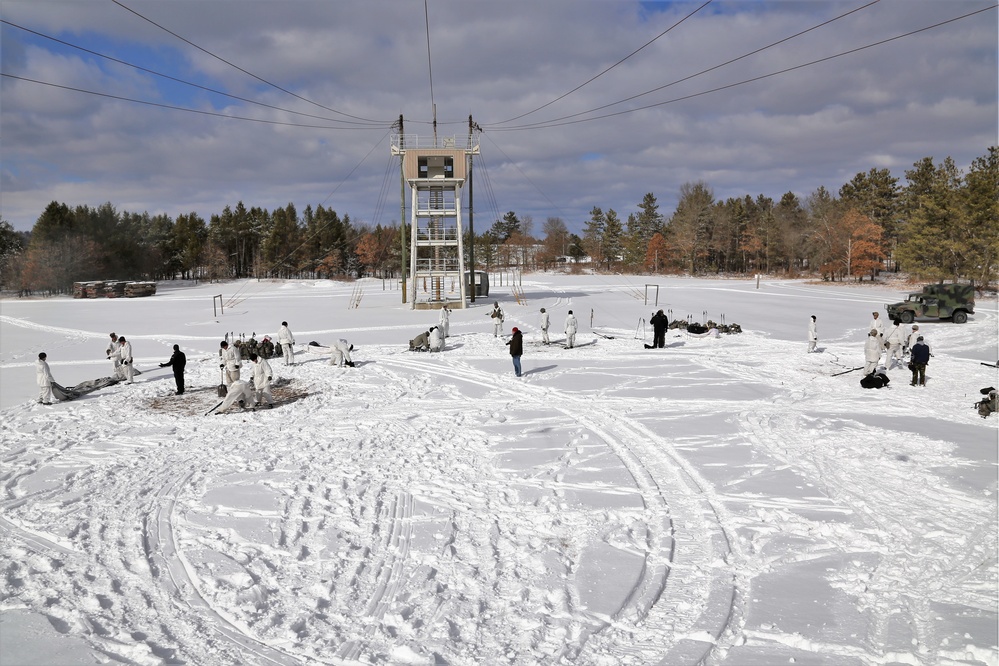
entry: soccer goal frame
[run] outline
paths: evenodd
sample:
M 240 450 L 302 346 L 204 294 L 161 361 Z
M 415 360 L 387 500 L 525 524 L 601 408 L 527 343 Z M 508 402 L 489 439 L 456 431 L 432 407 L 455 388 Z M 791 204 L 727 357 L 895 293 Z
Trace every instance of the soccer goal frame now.
M 649 300 L 649 293 L 650 287 L 654 288 L 655 301 L 654 305 L 658 307 L 659 289 L 659 284 L 645 284 L 645 305 L 647 305 Z

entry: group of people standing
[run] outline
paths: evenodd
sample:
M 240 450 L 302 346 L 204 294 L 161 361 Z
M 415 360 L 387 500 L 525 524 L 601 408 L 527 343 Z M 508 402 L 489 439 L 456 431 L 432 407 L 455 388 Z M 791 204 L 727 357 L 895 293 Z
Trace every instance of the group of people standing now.
M 445 303 L 441 308 L 439 325 L 421 333 L 409 341 L 409 350 L 414 351 L 440 351 L 444 349 L 445 340 L 449 335 L 450 308 Z M 523 354 L 523 334 L 517 327 L 513 327 L 511 338 L 505 343 L 509 348 L 516 376 L 522 376 L 521 358 Z M 492 319 L 494 338 L 503 335 L 503 324 L 505 320 L 505 314 L 498 301 L 494 301 L 492 310 L 486 314 Z M 578 326 L 578 322 L 572 311 L 568 310 L 564 326 L 566 338 L 565 348 L 574 348 Z M 551 344 L 549 333 L 551 325 L 550 315 L 545 308 L 540 308 L 540 327 L 542 344 L 547 345 Z
M 136 373 L 131 343 L 123 336 L 119 336 L 114 332 L 109 333 L 110 343 L 106 351 L 107 358 L 113 362 L 113 377 L 127 384 L 132 384 Z M 186 355 L 180 349 L 179 345 L 175 344 L 170 359 L 165 363 L 160 363 L 159 367 L 172 367 L 176 386 L 176 394 L 181 395 L 185 393 L 184 373 L 186 365 Z
M 220 368 L 223 374 L 223 382 L 227 388 L 227 396 L 231 393 L 244 402 L 251 397 L 256 404 L 265 402 L 272 407 L 274 399 L 270 389 L 273 373 L 268 361 L 255 353 L 248 355 L 253 367 L 253 379 L 254 391 L 250 391 L 248 382 L 240 381 L 242 361 L 239 346 L 223 340 L 220 344 Z M 134 384 L 135 367 L 132 346 L 125 336 L 120 336 L 111 331 L 109 344 L 105 351 L 107 359 L 112 361 L 113 378 L 128 384 Z M 54 381 L 47 360 L 47 353 L 41 352 L 36 362 L 36 382 L 39 388 L 38 404 L 51 405 L 55 400 L 52 387 Z M 158 364 L 160 368 L 172 367 L 176 388 L 176 395 L 183 395 L 185 391 L 185 372 L 187 360 L 179 345 L 174 344 L 171 357 L 167 362 Z M 286 365 L 294 364 L 294 338 L 286 322 L 282 322 L 278 335 Z M 348 352 L 354 348 L 341 339 L 335 347 L 330 363 L 353 365 Z
M 864 349 L 864 360 L 862 385 L 866 387 L 881 387 L 888 383 L 886 371 L 902 365 L 906 354 L 909 355 L 908 369 L 912 372 L 911 386 L 925 386 L 925 371 L 931 355 L 929 348 L 919 330 L 919 326 L 915 324 L 908 331 L 897 318 L 887 327 L 879 312 L 875 311 L 869 324 Z M 808 331 L 808 353 L 817 351 L 817 317 L 811 314 Z
M 512 338 L 505 343 L 509 346 L 509 352 L 511 356 L 516 376 L 521 378 L 522 374 L 521 358 L 523 354 L 523 341 L 522 332 L 516 327 L 512 327 Z M 578 322 L 571 309 L 569 310 L 565 321 L 564 330 L 566 337 L 566 348 L 573 348 L 578 327 Z M 545 308 L 540 308 L 540 327 L 542 335 L 542 344 L 550 345 L 549 331 L 550 325 L 550 317 Z M 494 302 L 494 309 L 490 316 L 494 318 L 494 336 L 502 333 L 502 325 L 503 315 L 498 302 Z
M 240 344 L 220 341 L 219 364 L 226 397 L 219 411 L 224 411 L 234 405 L 245 406 L 249 404 L 273 406 L 271 387 L 273 372 L 269 362 L 262 356 L 251 352 L 248 357 L 253 369 L 253 386 L 240 378 L 243 362 Z M 106 354 L 113 363 L 114 377 L 132 385 L 134 374 L 132 346 L 130 342 L 112 332 Z M 410 342 L 410 349 L 442 351 L 449 333 L 451 309 L 445 304 L 441 307 L 439 324 L 422 333 Z M 170 359 L 158 366 L 172 368 L 176 386 L 176 396 L 185 394 L 185 371 L 187 359 L 179 345 L 175 344 Z M 40 353 L 37 363 L 38 385 L 40 389 L 38 403 L 53 404 L 52 379 L 45 353 Z M 285 365 L 295 365 L 294 352 L 295 339 L 286 321 L 282 321 L 277 335 Z M 350 354 L 354 347 L 346 340 L 340 338 L 331 345 L 330 365 L 355 367 Z M 514 326 L 511 339 L 507 342 L 517 376 L 523 376 L 520 361 L 523 354 L 523 333 Z M 573 348 L 579 323 L 570 309 L 565 321 L 566 348 Z M 502 335 L 505 316 L 497 300 L 489 315 L 493 320 L 495 337 Z M 540 308 L 542 344 L 549 345 L 550 316 L 545 308 Z
M 564 324 L 564 332 L 566 336 L 566 347 L 570 348 L 574 347 L 575 337 L 578 330 L 578 322 L 571 309 L 569 310 Z M 503 322 L 505 318 L 504 313 L 497 300 L 489 314 L 493 321 L 494 331 L 494 338 L 503 334 Z M 549 333 L 550 327 L 550 317 L 545 308 L 540 308 L 540 328 L 542 336 L 542 344 L 549 345 L 550 341 Z
M 888 328 L 876 310 L 872 315 L 865 347 L 864 375 L 885 374 L 881 364 L 882 356 L 886 354 L 885 364 L 890 369 L 902 364 L 906 353 L 910 356 L 908 366 L 912 373 L 911 386 L 925 386 L 925 372 L 931 355 L 917 324 L 907 330 L 895 319 Z M 239 345 L 221 341 L 220 346 L 220 367 L 227 392 L 222 411 L 234 404 L 265 404 L 272 408 L 274 400 L 271 390 L 273 372 L 268 360 L 255 353 L 248 354 L 253 370 L 253 390 L 248 382 L 240 380 L 242 361 Z M 135 374 L 132 344 L 124 337 L 112 332 L 105 356 L 112 361 L 114 377 L 127 384 L 133 384 Z M 441 351 L 449 334 L 450 308 L 445 304 L 441 307 L 439 324 L 422 333 L 410 342 L 410 350 Z M 41 352 L 35 364 L 40 404 L 51 405 L 54 400 L 52 388 L 53 381 L 46 354 Z M 186 356 L 176 343 L 170 359 L 159 367 L 172 367 L 176 386 L 176 395 L 184 395 Z M 339 339 L 331 345 L 330 365 L 355 367 L 350 354 L 354 347 L 347 340 Z M 294 365 L 294 337 L 287 322 L 282 321 L 277 335 L 285 365 Z M 522 377 L 523 333 L 514 326 L 511 338 L 507 341 L 516 376 Z M 654 331 L 653 348 L 663 348 L 668 320 L 662 309 L 650 319 Z M 564 325 L 566 349 L 574 347 L 579 322 L 569 309 Z M 503 332 L 504 313 L 497 300 L 488 316 L 492 317 L 494 337 L 499 337 Z M 811 314 L 808 326 L 808 353 L 818 351 L 817 317 Z M 550 316 L 545 308 L 540 308 L 540 327 L 542 344 L 549 345 Z
M 893 320 L 889 328 L 879 314 L 876 310 L 872 315 L 864 350 L 865 358 L 864 375 L 876 374 L 881 366 L 882 355 L 886 355 L 885 364 L 888 370 L 903 364 L 905 353 L 909 354 L 908 367 L 912 373 L 911 386 L 925 386 L 926 379 L 925 372 L 931 355 L 929 348 L 920 332 L 918 325 L 913 325 L 911 330 L 905 330 L 899 320 Z
M 107 359 L 112 361 L 113 378 L 128 384 L 132 384 L 136 373 L 133 363 L 133 354 L 131 342 L 127 340 L 125 336 L 119 336 L 111 331 L 109 344 L 105 351 Z M 36 382 L 39 389 L 38 404 L 51 405 L 55 400 L 53 389 L 54 382 L 45 352 L 40 352 L 36 361 Z M 181 382 L 178 386 L 179 392 L 183 392 Z

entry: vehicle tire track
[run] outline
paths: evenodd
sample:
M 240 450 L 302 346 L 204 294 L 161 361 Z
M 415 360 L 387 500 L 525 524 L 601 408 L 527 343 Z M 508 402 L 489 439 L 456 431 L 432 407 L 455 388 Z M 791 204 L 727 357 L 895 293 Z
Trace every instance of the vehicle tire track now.
M 717 637 L 733 619 L 735 595 L 734 582 L 725 561 L 733 555 L 720 503 L 713 502 L 707 487 L 662 438 L 607 408 L 598 408 L 592 400 L 497 377 L 459 364 L 444 367 L 420 360 L 391 357 L 382 363 L 461 382 L 472 382 L 498 390 L 520 400 L 534 400 L 558 410 L 598 435 L 621 459 L 637 483 L 645 503 L 650 531 L 645 567 L 640 581 L 606 628 L 588 631 L 578 657 L 583 661 L 631 654 L 630 660 L 648 664 L 650 658 L 667 663 L 698 663 L 712 648 L 711 641 L 685 639 L 700 632 Z M 680 608 L 708 608 L 695 618 L 684 618 Z

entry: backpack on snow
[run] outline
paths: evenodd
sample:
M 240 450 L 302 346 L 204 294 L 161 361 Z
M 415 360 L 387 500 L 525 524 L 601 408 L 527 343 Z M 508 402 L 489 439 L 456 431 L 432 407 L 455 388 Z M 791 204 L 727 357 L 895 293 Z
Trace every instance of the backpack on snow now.
M 860 384 L 862 387 L 867 389 L 874 388 L 880 389 L 888 384 L 890 380 L 887 375 L 874 372 L 867 375 L 860 380 Z

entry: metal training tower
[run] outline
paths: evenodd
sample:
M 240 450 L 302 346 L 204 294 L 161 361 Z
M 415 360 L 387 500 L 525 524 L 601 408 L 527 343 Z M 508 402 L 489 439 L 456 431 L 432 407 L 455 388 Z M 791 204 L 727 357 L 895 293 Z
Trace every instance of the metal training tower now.
M 431 137 L 400 133 L 392 137 L 391 154 L 400 156 L 403 181 L 409 185 L 410 199 L 410 260 L 408 301 L 412 309 L 437 309 L 446 303 L 451 307 L 466 308 L 467 286 L 463 244 L 462 193 L 470 172 L 469 157 L 479 152 L 477 137 L 470 132 L 467 137 Z M 405 186 L 403 186 L 402 203 L 405 210 Z

